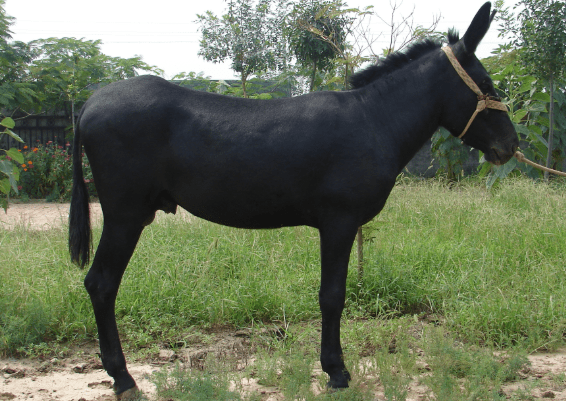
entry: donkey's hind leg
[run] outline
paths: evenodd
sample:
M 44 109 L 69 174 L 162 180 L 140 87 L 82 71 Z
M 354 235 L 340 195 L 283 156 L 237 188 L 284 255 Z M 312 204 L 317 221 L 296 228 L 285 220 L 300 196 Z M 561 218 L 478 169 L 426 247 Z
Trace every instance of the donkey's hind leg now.
M 136 383 L 127 370 L 125 358 L 122 351 L 115 318 L 115 301 L 122 277 L 143 229 L 143 224 L 122 223 L 113 223 L 105 220 L 102 234 L 93 263 L 84 281 L 85 286 L 90 296 L 93 307 L 98 329 L 102 363 L 106 371 L 114 380 L 114 390 L 119 397 L 128 390 L 135 391 Z

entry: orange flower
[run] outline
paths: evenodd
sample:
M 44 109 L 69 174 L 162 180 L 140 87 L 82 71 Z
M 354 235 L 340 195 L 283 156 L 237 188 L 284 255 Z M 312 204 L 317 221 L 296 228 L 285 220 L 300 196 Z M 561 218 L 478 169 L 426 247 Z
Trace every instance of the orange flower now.
M 22 164 L 22 168 L 27 168 L 27 165 L 26 164 Z
M 26 145 L 22 148 L 24 149 L 28 149 L 28 146 Z
M 36 153 L 37 153 L 37 152 L 39 149 L 37 147 L 33 149 L 33 152 Z
M 33 164 L 31 160 L 27 162 L 29 163 L 27 164 L 32 165 Z

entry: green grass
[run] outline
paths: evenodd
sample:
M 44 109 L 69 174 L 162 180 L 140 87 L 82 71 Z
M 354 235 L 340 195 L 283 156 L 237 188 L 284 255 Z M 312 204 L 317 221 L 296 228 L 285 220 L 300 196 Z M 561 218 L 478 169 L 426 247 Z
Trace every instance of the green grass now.
M 385 208 L 366 232 L 373 240 L 365 244 L 364 282 L 358 286 L 354 252 L 351 261 L 345 319 L 365 317 L 392 317 L 430 311 L 443 317 L 445 326 L 467 341 L 504 347 L 518 344 L 532 349 L 561 341 L 566 321 L 566 278 L 564 245 L 566 241 L 566 186 L 510 179 L 489 192 L 481 184 L 467 181 L 450 187 L 438 181 L 403 181 L 396 186 Z M 260 322 L 284 321 L 295 323 L 319 318 L 317 296 L 319 281 L 319 248 L 317 231 L 306 227 L 259 231 L 237 230 L 198 220 L 188 224 L 173 216 L 164 216 L 145 230 L 124 277 L 117 303 L 118 324 L 124 340 L 132 347 L 149 347 L 155 340 L 176 342 L 189 327 L 222 325 L 247 326 Z M 8 354 L 28 349 L 47 341 L 60 342 L 94 336 L 96 331 L 90 303 L 82 284 L 85 273 L 68 262 L 66 230 L 31 231 L 21 228 L 15 231 L 0 230 L 0 353 Z M 100 228 L 95 228 L 94 239 L 100 236 Z
M 566 255 L 564 247 L 566 239 L 566 222 L 563 216 L 566 205 L 566 187 L 521 180 L 508 180 L 498 188 L 490 192 L 480 187 L 464 183 L 449 189 L 441 183 L 409 184 L 396 187 L 383 213 L 371 224 L 376 228 L 374 244 L 370 253 L 365 283 L 367 288 L 366 305 L 373 299 L 376 312 L 385 313 L 395 309 L 401 313 L 425 308 L 445 315 L 448 323 L 468 338 L 504 346 L 527 340 L 532 346 L 540 346 L 549 339 L 549 332 L 561 338 L 566 315 L 565 277 Z

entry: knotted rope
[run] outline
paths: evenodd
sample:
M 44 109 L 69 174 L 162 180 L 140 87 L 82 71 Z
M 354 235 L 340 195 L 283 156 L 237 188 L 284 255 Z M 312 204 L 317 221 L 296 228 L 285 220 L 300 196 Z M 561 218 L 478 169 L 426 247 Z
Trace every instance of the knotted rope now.
M 466 84 L 478 97 L 478 103 L 476 109 L 462 133 L 457 137 L 461 139 L 466 133 L 477 115 L 486 108 L 491 108 L 507 112 L 508 111 L 507 107 L 502 102 L 491 96 L 484 94 L 463 68 L 460 64 L 449 46 L 444 46 L 442 49 L 455 69 L 458 74 Z
M 478 113 L 482 111 L 486 108 L 491 108 L 507 112 L 508 111 L 507 107 L 500 101 L 493 97 L 484 94 L 459 63 L 453 52 L 449 46 L 444 46 L 442 49 L 455 69 L 458 74 L 466 84 L 478 97 L 478 102 L 477 107 L 464 130 L 458 137 L 461 139 L 465 134 L 474 120 Z M 514 155 L 517 160 L 530 165 L 541 170 L 562 176 L 566 176 L 566 173 L 545 167 L 526 158 L 523 153 L 516 151 Z

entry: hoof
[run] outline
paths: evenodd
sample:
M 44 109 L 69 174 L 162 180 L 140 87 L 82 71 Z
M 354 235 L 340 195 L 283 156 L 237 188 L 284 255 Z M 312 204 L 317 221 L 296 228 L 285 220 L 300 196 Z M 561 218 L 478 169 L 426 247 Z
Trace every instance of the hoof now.
M 349 386 L 348 382 L 351 381 L 351 377 L 348 371 L 344 371 L 339 377 L 332 379 L 327 383 L 327 388 L 330 389 L 335 389 L 348 388 Z
M 332 392 L 333 391 L 340 390 L 338 389 L 348 388 L 349 386 L 347 381 L 334 381 L 330 380 L 332 381 L 327 382 L 327 389 Z
M 140 400 L 141 394 L 142 394 L 140 390 L 139 390 L 137 386 L 134 387 L 129 389 L 119 394 L 116 394 L 116 397 L 117 401 L 131 401 Z

